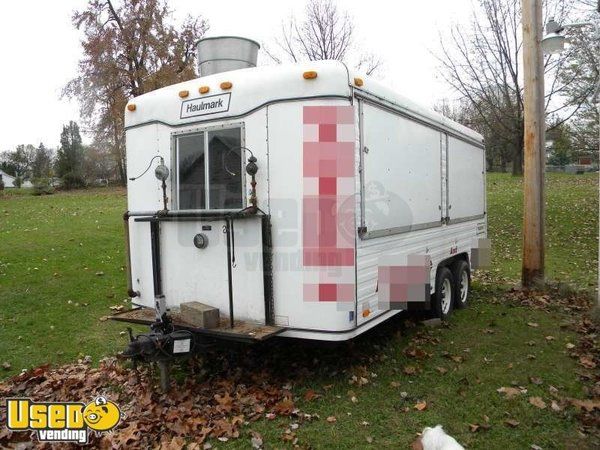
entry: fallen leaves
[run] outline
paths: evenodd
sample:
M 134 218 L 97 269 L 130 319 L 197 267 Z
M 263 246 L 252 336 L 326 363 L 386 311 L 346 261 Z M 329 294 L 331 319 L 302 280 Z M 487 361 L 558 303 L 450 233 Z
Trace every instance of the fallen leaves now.
M 464 357 L 459 355 L 454 355 L 447 352 L 442 352 L 442 356 L 443 356 L 451 360 L 456 363 L 461 363 L 464 361 Z
M 579 357 L 579 363 L 583 366 L 588 369 L 592 369 L 596 368 L 596 364 L 592 355 L 584 355 Z
M 282 436 L 282 440 L 285 442 L 288 442 L 292 444 L 292 445 L 296 445 L 298 441 L 298 438 L 296 437 L 296 433 L 294 432 L 289 428 L 287 428 L 284 432 Z
M 470 431 L 474 433 L 475 432 L 480 428 L 479 424 L 468 424 L 469 428 Z
M 539 324 L 535 322 L 529 322 L 526 324 L 530 327 L 536 328 L 539 327 Z
M 11 366 L 10 362 L 6 361 L 2 363 L 2 368 L 6 370 L 10 370 L 12 366 Z
M 426 401 L 420 401 L 415 404 L 413 408 L 419 411 L 424 411 L 426 408 L 427 410 L 427 405 Z
M 189 376 L 166 395 L 157 391 L 155 374 L 147 366 L 133 370 L 118 364 L 114 357 L 101 360 L 98 367 L 93 367 L 89 362 L 91 358 L 82 356 L 79 363 L 53 368 L 46 365 L 24 372 L 0 383 L 0 397 L 30 397 L 40 401 L 88 401 L 101 394 L 116 402 L 128 417 L 108 436 L 90 435 L 90 445 L 95 448 L 181 448 L 188 444 L 188 448 L 203 449 L 206 439 L 211 438 L 223 442 L 240 437 L 241 428 L 261 417 L 272 420 L 278 417 L 296 417 L 300 420 L 310 420 L 317 415 L 300 414 L 296 408 L 288 390 L 282 389 L 280 384 L 271 379 L 268 372 L 256 372 L 246 376 L 242 370 L 223 371 L 207 377 Z M 251 441 L 253 448 L 262 448 L 262 437 L 258 434 L 252 434 Z M 20 437 L 15 433 L 11 436 L 0 436 L 0 447 Z M 297 439 L 288 434 L 291 443 Z
M 304 396 L 304 400 L 307 401 L 312 401 L 321 397 L 321 395 L 316 393 L 314 390 L 310 389 L 309 389 L 305 392 Z
M 403 368 L 403 373 L 407 375 L 415 375 L 417 372 L 417 368 L 414 366 L 408 365 Z
M 555 412 L 559 412 L 563 410 L 563 407 L 559 405 L 559 404 L 556 400 L 552 400 L 551 403 L 551 409 Z
M 512 428 L 515 428 L 519 426 L 520 422 L 515 419 L 509 418 L 511 419 L 506 419 L 504 422 L 506 425 Z
M 251 431 L 251 436 L 252 434 L 251 441 L 251 445 L 253 449 L 258 449 L 262 448 L 263 444 L 263 439 L 259 432 Z
M 541 397 L 530 397 L 529 399 L 529 403 L 534 406 L 541 409 L 545 409 L 547 405 Z
M 360 366 L 356 369 L 356 373 L 352 375 L 351 379 L 349 380 L 349 384 L 363 386 L 369 383 L 369 377 L 376 378 L 377 375 L 369 372 L 365 366 Z
M 532 384 L 539 385 L 543 384 L 543 380 L 541 378 L 533 376 L 531 376 L 530 375 L 529 380 Z
M 274 412 L 279 415 L 289 415 L 293 412 L 295 408 L 294 403 L 291 399 L 287 398 L 286 398 L 275 405 L 273 409 Z
M 588 412 L 592 412 L 596 409 L 600 410 L 600 397 L 595 399 L 588 399 L 584 400 L 574 399 L 569 399 L 570 403 L 575 407 L 580 410 L 584 410 Z
M 506 399 L 511 399 L 522 394 L 527 392 L 526 389 L 524 393 L 522 389 L 511 387 L 502 387 L 498 389 L 497 388 L 497 392 L 501 394 L 504 394 Z
M 469 423 L 468 425 L 470 432 L 474 433 L 480 430 L 487 430 L 491 428 L 491 426 L 489 422 L 490 420 L 488 416 L 484 414 L 483 419 L 484 420 L 480 423 Z
M 430 356 L 430 354 L 426 352 L 419 347 L 414 347 L 410 346 L 412 347 L 408 347 L 403 351 L 406 356 L 418 359 L 424 359 Z
M 329 423 L 335 423 L 337 422 L 337 418 L 334 416 L 328 416 L 326 420 Z

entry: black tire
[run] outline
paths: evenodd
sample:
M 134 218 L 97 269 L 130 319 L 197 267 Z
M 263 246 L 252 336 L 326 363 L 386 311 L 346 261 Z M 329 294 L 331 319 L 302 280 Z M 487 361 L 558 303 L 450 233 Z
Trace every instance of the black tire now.
M 453 309 L 455 286 L 453 274 L 449 268 L 445 267 L 439 267 L 436 276 L 435 290 L 432 303 L 432 311 L 435 317 L 446 321 L 450 316 Z M 449 304 L 443 304 L 444 301 L 449 292 L 450 295 Z
M 468 306 L 468 304 L 471 286 L 471 277 L 469 264 L 463 260 L 457 260 L 452 266 L 452 272 L 455 280 L 454 307 L 457 309 L 462 309 Z M 466 281 L 466 294 L 464 291 L 463 281 Z M 466 280 L 462 279 L 466 273 Z

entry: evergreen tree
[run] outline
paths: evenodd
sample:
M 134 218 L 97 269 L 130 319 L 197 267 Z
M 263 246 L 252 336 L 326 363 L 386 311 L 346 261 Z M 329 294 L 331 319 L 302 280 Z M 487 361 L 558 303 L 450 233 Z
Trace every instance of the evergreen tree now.
M 547 163 L 551 165 L 564 166 L 570 164 L 573 160 L 574 154 L 570 127 L 566 123 L 562 123 L 554 128 L 548 133 L 548 137 L 553 138 L 552 151 Z
M 83 168 L 84 150 L 78 124 L 76 122 L 70 121 L 68 125 L 63 126 L 60 141 L 60 147 L 57 153 L 56 167 L 57 175 L 62 178 L 64 188 L 69 189 L 83 187 L 85 184 L 83 177 Z
M 41 144 L 36 148 L 32 164 L 32 170 L 33 178 L 37 179 L 42 178 L 46 178 L 50 177 L 51 168 L 52 160 L 52 151 L 45 147 L 43 143 L 39 143 Z

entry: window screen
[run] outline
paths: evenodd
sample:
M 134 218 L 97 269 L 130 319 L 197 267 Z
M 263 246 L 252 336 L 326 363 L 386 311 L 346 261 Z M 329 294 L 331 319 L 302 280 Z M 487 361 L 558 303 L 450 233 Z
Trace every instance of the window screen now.
M 192 209 L 239 209 L 243 207 L 242 171 L 241 128 L 230 128 L 198 133 L 191 135 L 185 135 L 177 138 L 177 188 L 179 210 Z

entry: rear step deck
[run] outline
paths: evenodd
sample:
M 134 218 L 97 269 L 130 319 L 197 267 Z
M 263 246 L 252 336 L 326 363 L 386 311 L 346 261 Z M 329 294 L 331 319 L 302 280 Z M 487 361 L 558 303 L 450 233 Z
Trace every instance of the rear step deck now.
M 219 325 L 215 328 L 209 329 L 199 328 L 185 321 L 181 316 L 179 312 L 171 311 L 169 314 L 173 322 L 175 329 L 184 329 L 196 333 L 217 338 L 248 342 L 263 341 L 276 335 L 283 331 L 282 327 L 263 325 L 243 321 L 235 320 L 233 329 L 230 326 L 229 317 L 220 318 Z M 119 312 L 107 317 L 112 320 L 151 325 L 156 319 L 155 309 L 141 307 L 135 309 Z

